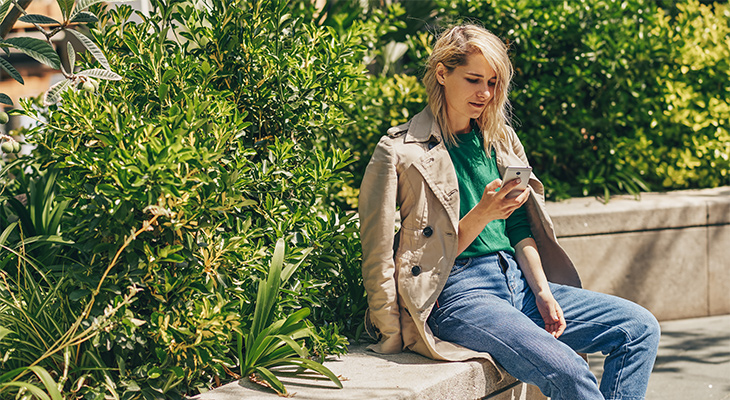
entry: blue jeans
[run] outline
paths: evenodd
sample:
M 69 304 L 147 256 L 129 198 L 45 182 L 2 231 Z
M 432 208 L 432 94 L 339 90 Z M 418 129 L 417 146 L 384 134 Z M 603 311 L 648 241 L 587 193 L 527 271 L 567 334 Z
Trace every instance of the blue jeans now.
M 621 399 L 628 400 L 644 399 L 650 374 L 656 357 L 660 333 L 658 322 L 650 312 L 636 304 L 617 297 L 563 285 L 551 284 L 552 293 L 563 310 L 567 325 L 565 332 L 557 339 L 546 331 L 533 294 L 512 255 L 504 251 L 479 257 L 457 260 L 429 318 L 428 323 L 434 334 L 441 339 L 478 351 L 489 353 L 510 374 L 521 381 L 537 385 L 542 392 L 553 400 Z M 600 352 L 607 355 L 600 387 L 584 359 L 575 352 L 589 353 Z

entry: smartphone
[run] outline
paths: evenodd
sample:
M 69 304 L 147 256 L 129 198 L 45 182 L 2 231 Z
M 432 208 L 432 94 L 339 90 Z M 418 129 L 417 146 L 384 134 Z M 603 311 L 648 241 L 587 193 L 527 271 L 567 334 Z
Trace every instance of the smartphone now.
M 523 190 L 527 188 L 531 174 L 532 168 L 523 166 L 508 166 L 502 179 L 503 183 L 503 187 L 509 181 L 519 178 L 520 182 L 517 187 L 513 188 L 511 192 L 507 194 L 507 198 L 517 197 Z

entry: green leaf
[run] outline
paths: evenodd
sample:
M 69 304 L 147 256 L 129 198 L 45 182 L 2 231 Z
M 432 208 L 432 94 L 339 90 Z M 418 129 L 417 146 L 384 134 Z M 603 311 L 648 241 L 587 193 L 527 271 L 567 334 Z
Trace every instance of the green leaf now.
M 293 274 L 301 265 L 306 259 L 313 249 L 311 247 L 303 250 L 301 259 L 298 263 L 290 265 L 283 269 L 281 277 L 281 282 L 285 284 Z
M 38 399 L 47 400 L 64 400 L 58 389 L 58 385 L 44 368 L 36 366 L 18 368 L 0 376 L 0 392 L 5 391 L 2 389 L 9 387 L 15 387 L 29 392 Z M 6 382 L 12 379 L 19 379 L 27 371 L 31 371 L 36 374 L 43 384 L 46 390 L 45 393 L 41 388 L 26 382 L 18 382 L 14 381 Z
M 14 222 L 9 224 L 5 229 L 0 235 L 0 247 L 4 244 L 8 237 L 12 232 L 18 225 L 20 221 L 16 221 Z
M 70 19 L 72 20 L 82 11 L 95 4 L 104 2 L 109 3 L 114 3 L 127 2 L 131 0 L 79 0 L 76 5 L 76 7 L 72 13 L 71 12 Z
M 27 245 L 37 243 L 47 243 L 60 244 L 71 245 L 75 242 L 64 240 L 61 236 L 55 235 L 39 235 L 31 237 L 23 239 L 22 244 Z
M 76 52 L 73 46 L 70 41 L 69 41 L 67 45 L 67 52 L 69 64 L 69 73 L 73 73 L 75 65 L 76 59 Z
M 273 375 L 267 368 L 257 367 L 255 370 L 259 377 L 269 384 L 274 391 L 281 395 L 286 395 L 287 393 L 286 389 L 280 380 Z
M 240 375 L 244 375 L 244 370 L 243 370 L 245 366 L 243 350 L 243 336 L 239 333 L 236 334 L 237 346 L 237 351 L 238 359 L 240 367 Z M 1 242 L 0 242 L 1 245 L 3 243 Z
M 38 399 L 43 400 L 53 400 L 43 390 L 36 386 L 28 383 L 22 382 L 9 382 L 0 384 L 0 391 L 6 387 L 16 387 L 20 389 L 23 389 L 29 392 Z
M 11 77 L 17 81 L 22 84 L 24 84 L 24 81 L 22 77 L 18 71 L 6 60 L 4 58 L 0 58 L 0 67 L 8 73 Z
M 123 77 L 109 70 L 101 69 L 88 69 L 90 70 L 85 70 L 78 73 L 77 75 L 86 76 L 105 80 L 120 81 Z
M 38 61 L 55 69 L 61 69 L 61 60 L 53 47 L 45 41 L 38 39 L 27 37 L 14 37 L 5 40 L 4 43 L 9 44 L 15 48 Z
M 294 340 L 291 337 L 283 335 L 277 335 L 274 337 L 278 338 L 286 343 L 293 350 L 295 351 L 298 356 L 303 358 L 308 356 L 308 352 L 300 345 Z
M 68 17 L 69 14 L 73 8 L 73 7 L 75 0 L 57 0 L 57 3 L 62 12 L 62 14 L 64 18 Z
M 0 0 L 1 1 L 0 6 L 0 21 L 3 21 L 7 15 L 8 11 L 12 5 L 12 0 Z
M 61 98 L 62 93 L 69 89 L 71 84 L 71 80 L 66 79 L 59 82 L 52 86 L 46 93 L 44 97 L 44 104 L 45 106 L 56 104 Z
M 38 376 L 52 400 L 62 400 L 63 398 L 59 392 L 57 384 L 48 371 L 41 367 L 35 366 L 27 367 L 32 371 Z
M 69 300 L 73 301 L 77 301 L 83 298 L 85 298 L 91 295 L 91 291 L 87 289 L 80 289 L 75 291 L 74 291 L 69 294 Z
M 11 333 L 13 333 L 14 332 L 4 327 L 0 326 L 0 342 L 6 336 Z
M 35 24 L 53 24 L 60 25 L 60 22 L 52 18 L 48 17 L 44 15 L 36 14 L 28 14 L 20 17 L 19 20 L 23 22 Z
M 315 361 L 307 359 L 302 358 L 300 359 L 291 359 L 291 361 L 298 361 L 303 367 L 307 368 L 327 377 L 341 389 L 343 386 L 340 380 L 328 368 L 321 364 Z
M 4 93 L 0 93 L 0 103 L 8 105 L 13 106 L 13 103 L 11 98 Z
M 82 11 L 77 14 L 70 22 L 75 23 L 89 23 L 98 22 L 98 17 L 94 14 L 90 12 L 86 11 Z
M 66 30 L 72 33 L 97 60 L 105 69 L 109 70 L 110 68 L 108 61 L 99 47 L 90 39 L 85 35 L 73 29 Z
M 256 337 L 260 333 L 262 329 L 270 324 L 272 315 L 272 309 L 278 296 L 284 256 L 284 241 L 281 237 L 276 244 L 266 282 L 260 281 L 258 286 L 257 301 L 254 312 L 254 317 L 251 329 L 252 336 Z

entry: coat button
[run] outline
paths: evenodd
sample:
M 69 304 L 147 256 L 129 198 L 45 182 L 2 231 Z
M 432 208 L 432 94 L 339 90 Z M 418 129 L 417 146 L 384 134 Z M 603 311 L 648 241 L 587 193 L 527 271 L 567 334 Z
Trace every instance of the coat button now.
M 420 275 L 421 271 L 421 267 L 419 266 L 413 266 L 411 270 L 413 276 L 417 276 Z
M 423 229 L 423 235 L 428 238 L 429 237 L 431 237 L 433 233 L 433 229 L 429 226 L 427 226 L 427 227 Z

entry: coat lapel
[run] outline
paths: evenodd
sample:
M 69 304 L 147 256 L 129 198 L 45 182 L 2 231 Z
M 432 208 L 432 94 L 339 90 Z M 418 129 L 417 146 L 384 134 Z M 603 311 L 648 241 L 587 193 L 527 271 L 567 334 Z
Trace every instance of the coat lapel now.
M 431 149 L 424 145 L 425 151 L 413 164 L 420 173 L 431 190 L 442 205 L 446 209 L 455 231 L 458 231 L 459 215 L 459 203 L 458 182 L 452 161 L 443 141 L 440 129 L 428 107 L 414 117 L 406 134 L 405 142 L 436 143 Z

